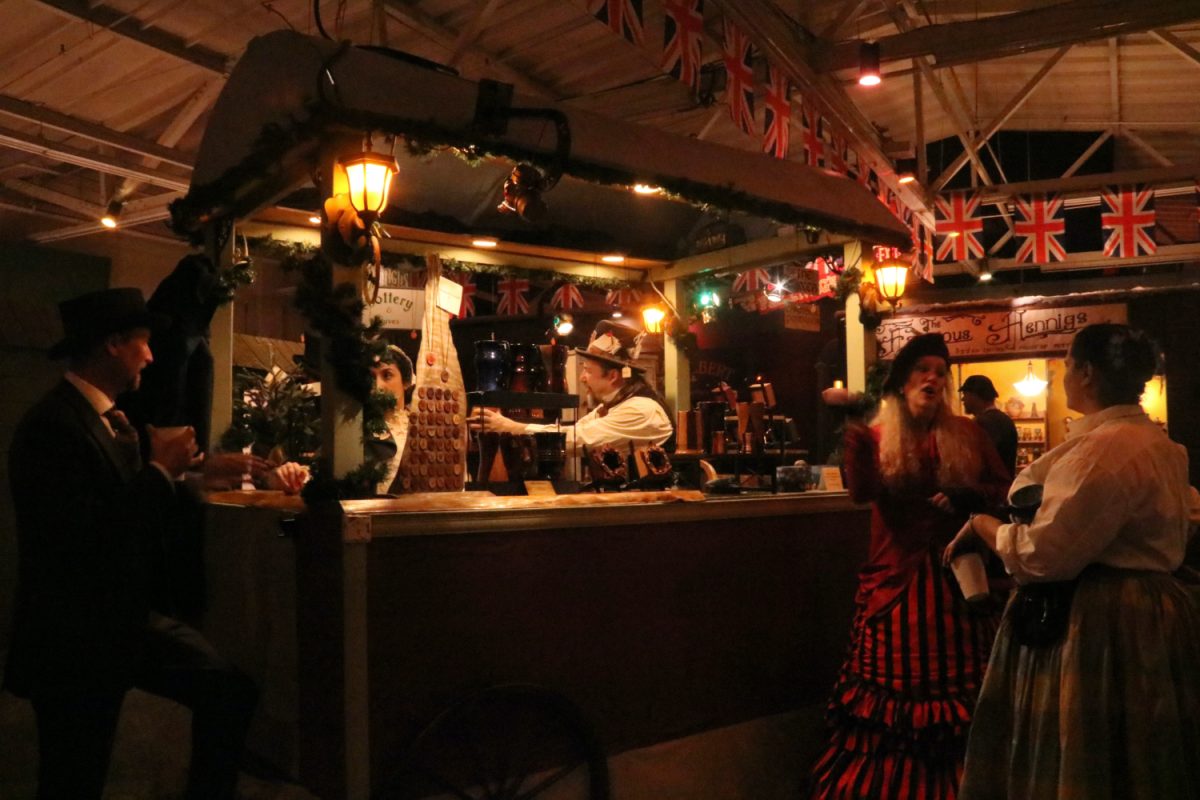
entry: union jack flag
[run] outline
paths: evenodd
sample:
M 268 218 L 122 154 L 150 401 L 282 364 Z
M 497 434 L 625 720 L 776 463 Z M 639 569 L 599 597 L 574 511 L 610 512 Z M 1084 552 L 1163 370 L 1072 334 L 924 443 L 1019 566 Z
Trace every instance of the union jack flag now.
M 1154 231 L 1156 219 L 1153 190 L 1143 184 L 1104 188 L 1102 195 L 1108 213 L 1101 212 L 1102 229 L 1111 231 L 1104 247 L 1105 256 L 1124 257 L 1153 254 L 1157 252 L 1157 245 L 1154 238 Z
M 819 113 L 805 105 L 801 108 L 802 133 L 806 163 L 811 166 L 820 167 L 824 161 L 825 143 L 823 139 L 822 120 Z
M 771 283 L 770 275 L 765 268 L 754 268 L 740 273 L 736 276 L 732 286 L 732 291 L 735 292 L 743 291 L 748 292 L 754 292 L 763 289 L 767 284 Z
M 947 197 L 939 195 L 935 199 L 936 233 L 945 237 L 938 247 L 936 256 L 939 261 L 953 260 L 961 261 L 971 257 L 984 258 L 984 249 L 978 236 L 983 230 L 983 220 L 977 216 L 980 201 L 978 193 L 954 192 Z
M 726 96 L 731 118 L 744 133 L 753 134 L 755 129 L 753 105 L 754 88 L 751 61 L 751 43 L 742 31 L 726 18 L 723 23 L 724 27 L 724 40 L 723 61 L 727 73 Z
M 1047 263 L 1052 260 L 1066 261 L 1066 252 L 1059 237 L 1065 234 L 1066 225 L 1063 215 L 1063 203 L 1058 195 L 1035 194 L 1031 196 L 1019 196 L 1015 198 L 1016 207 L 1023 220 L 1013 222 L 1013 233 L 1024 238 L 1015 257 L 1016 262 Z
M 638 305 L 641 300 L 641 293 L 637 290 L 629 287 L 607 291 L 605 300 L 606 304 L 622 308 L 634 306 Z
M 588 9 L 591 14 L 604 23 L 615 33 L 636 44 L 643 43 L 643 23 L 642 0 L 588 0 Z
M 790 102 L 790 88 L 787 76 L 773 65 L 769 65 L 769 83 L 767 91 L 765 109 L 763 151 L 780 159 L 784 159 L 788 156 L 789 138 Z
M 498 315 L 511 316 L 530 313 L 530 304 L 526 295 L 531 287 L 528 279 L 514 277 L 503 280 L 498 285 L 499 300 L 496 311 Z
M 569 310 L 573 308 L 582 308 L 585 304 L 578 286 L 571 283 L 564 283 L 553 292 L 550 302 L 550 307 L 553 309 L 561 308 L 565 310 Z
M 825 166 L 827 170 L 842 176 L 849 175 L 848 150 L 845 136 L 834 133 L 826 149 Z
M 693 89 L 697 88 L 702 49 L 703 25 L 703 0 L 664 0 L 664 52 L 662 69 Z
M 455 275 L 454 279 L 462 285 L 462 297 L 459 311 L 456 316 L 458 318 L 464 318 L 476 315 L 474 297 L 477 292 L 477 286 L 473 276 L 468 273 L 467 274 Z

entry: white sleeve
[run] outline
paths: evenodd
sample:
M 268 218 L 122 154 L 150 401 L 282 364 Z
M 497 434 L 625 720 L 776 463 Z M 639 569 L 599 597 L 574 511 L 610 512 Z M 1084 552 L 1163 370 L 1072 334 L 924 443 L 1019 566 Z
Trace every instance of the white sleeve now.
M 563 425 L 561 430 L 567 434 L 568 448 L 573 449 L 578 444 L 589 447 L 602 444 L 627 442 L 661 444 L 671 436 L 673 427 L 666 413 L 656 401 L 643 397 L 633 397 L 612 407 L 604 417 L 594 411 L 583 416 L 573 425 Z M 525 427 L 528 433 L 559 430 L 555 425 L 530 424 Z
M 1073 579 L 1114 540 L 1128 518 L 1129 498 L 1126 484 L 1105 466 L 1077 451 L 1057 460 L 1046 475 L 1042 503 L 1032 524 L 1003 524 L 997 529 L 996 551 L 1018 583 Z

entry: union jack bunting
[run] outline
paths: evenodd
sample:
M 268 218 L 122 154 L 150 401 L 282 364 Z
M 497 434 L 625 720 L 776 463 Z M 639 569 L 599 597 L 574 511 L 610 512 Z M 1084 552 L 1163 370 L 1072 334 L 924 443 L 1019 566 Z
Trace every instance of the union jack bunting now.
M 824 163 L 826 170 L 844 176 L 849 175 L 848 150 L 845 137 L 836 133 L 831 136 L 830 142 L 827 144 Z
M 529 280 L 522 278 L 507 278 L 498 284 L 499 301 L 496 310 L 498 315 L 507 316 L 513 316 L 530 313 L 530 305 L 527 296 L 530 286 Z
M 622 308 L 635 306 L 639 304 L 641 300 L 641 291 L 628 287 L 608 291 L 605 300 L 606 304 Z
M 1066 252 L 1059 237 L 1065 234 L 1066 224 L 1063 215 L 1063 203 L 1058 195 L 1035 194 L 1030 196 L 1017 196 L 1015 200 L 1016 208 L 1023 219 L 1013 222 L 1013 231 L 1016 236 L 1024 237 L 1015 258 L 1017 262 L 1047 263 L 1052 260 L 1066 261 Z
M 477 287 L 474 278 L 470 273 L 457 275 L 453 278 L 462 285 L 462 297 L 459 311 L 456 316 L 458 318 L 464 318 L 476 315 L 474 297 L 477 292 Z
M 1153 189 L 1141 184 L 1131 186 L 1105 187 L 1102 196 L 1106 210 L 1101 213 L 1101 229 L 1111 231 L 1104 246 L 1104 255 L 1123 258 L 1157 253 L 1157 246 L 1154 238 L 1155 216 Z
M 805 163 L 811 166 L 820 167 L 824 161 L 825 143 L 822 137 L 822 119 L 816 111 L 806 104 L 801 108 L 802 131 L 805 159 Z
M 560 308 L 564 310 L 569 310 L 573 308 L 582 308 L 585 304 L 578 286 L 571 283 L 564 283 L 553 292 L 550 301 L 550 308 L 555 309 Z
M 731 118 L 744 133 L 753 134 L 755 130 L 753 106 L 754 87 L 751 60 L 751 42 L 728 18 L 723 21 L 724 27 L 724 40 L 723 61 L 727 73 L 726 96 Z
M 664 51 L 662 69 L 691 88 L 697 89 L 702 52 L 703 24 L 703 0 L 664 0 Z
M 736 293 L 740 291 L 749 292 L 759 291 L 772 281 L 768 272 L 765 268 L 754 268 L 740 273 L 735 278 L 732 287 L 732 291 Z
M 983 220 L 977 216 L 979 209 L 980 201 L 978 193 L 955 192 L 945 196 L 940 195 L 935 198 L 936 233 L 944 238 L 938 247 L 936 256 L 939 261 L 953 260 L 961 261 L 971 257 L 983 258 L 984 251 L 978 235 L 983 232 Z
M 763 151 L 783 160 L 787 157 L 789 145 L 790 97 L 790 87 L 787 77 L 773 65 L 768 65 L 769 80 L 764 111 L 764 128 Z
M 636 44 L 643 43 L 643 23 L 642 0 L 588 0 L 588 11 L 600 21 L 606 24 L 615 33 Z
M 911 264 L 912 272 L 919 275 L 921 279 L 929 283 L 934 283 L 934 256 L 932 236 L 932 232 L 914 216 L 911 224 L 913 248 Z

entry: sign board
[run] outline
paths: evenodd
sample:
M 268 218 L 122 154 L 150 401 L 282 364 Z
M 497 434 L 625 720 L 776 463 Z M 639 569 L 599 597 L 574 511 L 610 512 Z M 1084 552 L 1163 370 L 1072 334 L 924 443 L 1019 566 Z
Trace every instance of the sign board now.
M 818 485 L 818 489 L 824 491 L 845 491 L 840 468 L 824 466 L 820 468 L 820 479 Z
M 382 317 L 384 329 L 420 330 L 424 312 L 425 289 L 380 288 L 376 302 L 365 305 L 363 313 L 364 322 L 369 323 L 374 316 Z
M 437 304 L 439 308 L 456 317 L 462 309 L 463 286 L 462 285 L 443 276 L 439 280 L 437 288 Z
M 553 496 L 557 494 L 551 481 L 541 480 L 527 480 L 523 482 L 527 495 L 532 497 L 537 496 Z
M 821 328 L 820 308 L 815 304 L 793 303 L 789 302 L 785 305 L 784 324 L 784 329 L 819 332 Z
M 1075 333 L 1087 325 L 1095 323 L 1126 323 L 1128 307 L 1124 304 L 1096 305 L 1059 307 L 1024 307 L 998 310 L 958 311 L 942 314 L 894 317 L 884 320 L 876 334 L 880 359 L 889 360 L 911 339 L 918 335 L 935 332 L 943 336 L 952 357 L 1021 355 L 1065 353 Z

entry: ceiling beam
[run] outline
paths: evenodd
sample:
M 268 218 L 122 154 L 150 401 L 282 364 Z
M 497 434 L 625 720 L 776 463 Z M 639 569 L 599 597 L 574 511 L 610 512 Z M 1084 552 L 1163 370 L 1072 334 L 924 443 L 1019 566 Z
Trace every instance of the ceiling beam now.
M 199 45 L 189 45 L 186 40 L 167 31 L 144 23 L 132 15 L 86 0 L 37 0 L 42 4 L 67 17 L 85 21 L 116 34 L 145 45 L 218 75 L 228 75 L 232 58 Z
M 1004 184 L 989 187 L 981 192 L 982 203 L 994 203 L 1004 201 L 1015 195 L 1026 195 L 1040 193 L 1057 193 L 1067 197 L 1080 197 L 1095 196 L 1106 186 L 1146 183 L 1157 186 L 1186 183 L 1200 178 L 1200 163 L 1167 167 L 1146 168 L 1135 170 Z
M 976 150 L 991 138 L 1025 102 L 1069 50 L 1071 46 L 1064 46 L 1057 51 L 1025 84 L 993 120 L 978 134 L 973 143 Z M 932 184 L 930 189 L 934 192 L 940 191 L 969 160 L 969 156 L 964 152 L 948 165 Z
M 1195 67 L 1200 67 L 1200 51 L 1190 45 L 1178 37 L 1166 30 L 1155 30 L 1150 33 L 1156 38 L 1173 49 Z
M 28 237 L 31 241 L 42 244 L 109 231 L 96 220 L 68 227 L 35 233 Z M 157 208 L 130 214 L 122 214 L 120 220 L 120 227 L 125 228 L 165 220 L 170 217 L 170 212 L 165 208 Z
M 475 78 L 487 77 L 508 81 L 520 89 L 548 99 L 561 100 L 565 96 L 562 91 L 533 77 L 507 64 L 501 56 L 486 51 L 478 47 L 464 49 L 459 59 L 473 73 Z M 412 3 L 399 0 L 383 0 L 389 15 L 423 35 L 453 54 L 458 46 L 460 34 L 442 25 L 429 15 L 414 7 Z
M 878 39 L 882 63 L 932 56 L 938 68 L 989 60 L 1126 34 L 1142 32 L 1200 19 L 1200 3 L 1190 0 L 1070 0 L 1051 6 L 968 21 L 924 26 Z M 858 68 L 859 41 L 851 40 L 813 48 L 813 67 L 820 73 Z
M 191 169 L 192 159 L 180 151 L 43 107 L 5 95 L 0 95 L 0 113 L 102 144 L 187 169 Z
M 74 211 L 86 217 L 98 218 L 105 211 L 99 205 L 85 201 L 75 196 L 52 190 L 21 179 L 7 179 L 0 182 L 7 189 L 29 197 L 51 203 L 65 209 Z
M 42 138 L 7 129 L 0 128 L 0 146 L 116 176 L 130 178 L 168 189 L 187 191 L 190 183 L 187 178 L 170 175 L 126 161 L 115 156 L 103 156 Z

